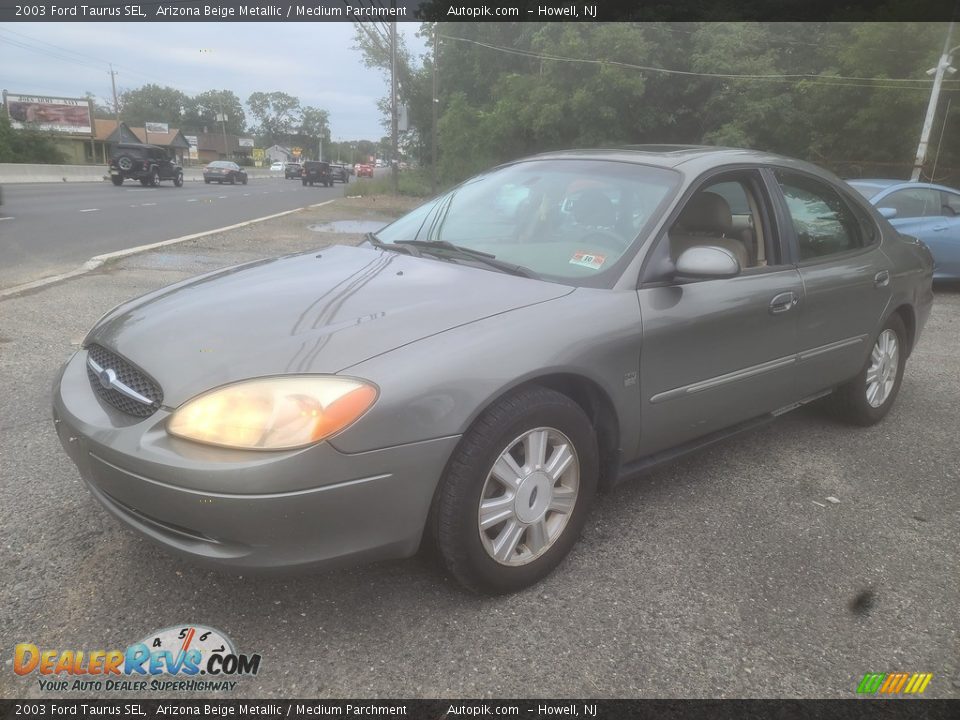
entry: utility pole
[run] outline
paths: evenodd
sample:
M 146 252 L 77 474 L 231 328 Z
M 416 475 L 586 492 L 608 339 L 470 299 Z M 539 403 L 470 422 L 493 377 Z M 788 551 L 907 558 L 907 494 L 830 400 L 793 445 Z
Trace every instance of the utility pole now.
M 218 99 L 220 111 L 220 118 L 224 147 L 224 151 L 226 159 L 229 159 L 229 151 L 227 143 L 227 136 L 225 130 L 225 124 L 226 116 L 223 110 L 222 96 L 219 96 Z
M 112 63 L 109 64 L 113 95 L 113 99 L 115 119 L 119 126 L 120 116 L 119 106 L 116 88 L 115 77 L 117 73 L 113 70 Z
M 954 25 L 951 21 L 943 48 L 943 52 L 938 61 L 935 71 L 934 80 L 919 143 L 911 180 L 915 182 L 919 180 L 925 160 L 930 136 L 935 116 L 944 75 L 950 68 L 951 53 L 957 48 L 949 49 Z
M 437 136 L 438 130 L 438 81 L 439 83 L 438 71 L 439 22 L 434 24 L 432 95 L 432 118 L 431 161 L 432 171 L 431 176 L 432 193 L 436 194 L 438 186 L 438 159 L 437 154 L 438 140 Z
M 397 49 L 397 40 L 396 21 L 392 21 L 390 35 L 391 55 L 391 159 L 392 189 L 394 194 L 398 194 L 398 166 L 396 161 L 398 150 L 398 126 L 397 103 L 397 80 L 396 71 Z M 391 4 L 395 10 L 396 6 L 395 0 Z

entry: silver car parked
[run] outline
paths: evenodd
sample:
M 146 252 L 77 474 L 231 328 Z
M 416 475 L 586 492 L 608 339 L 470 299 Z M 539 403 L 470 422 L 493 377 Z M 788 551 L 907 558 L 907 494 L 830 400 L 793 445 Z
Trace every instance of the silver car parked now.
M 336 247 L 224 269 L 150 293 L 109 311 L 92 329 L 55 384 L 54 419 L 61 441 L 95 497 L 118 519 L 169 550 L 234 569 L 318 566 L 412 555 L 427 535 L 448 569 L 466 588 L 507 593 L 538 581 L 556 566 L 576 542 L 596 492 L 656 464 L 830 393 L 836 409 L 856 424 L 875 424 L 889 412 L 899 389 L 905 365 L 932 307 L 932 258 L 923 246 L 895 231 L 866 201 L 837 178 L 805 162 L 743 150 L 696 147 L 651 146 L 545 154 L 511 163 L 475 177 L 373 234 L 359 247 Z

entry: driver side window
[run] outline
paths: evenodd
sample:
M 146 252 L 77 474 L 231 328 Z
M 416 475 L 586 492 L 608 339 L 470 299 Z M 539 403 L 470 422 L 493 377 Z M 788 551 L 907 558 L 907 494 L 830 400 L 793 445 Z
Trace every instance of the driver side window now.
M 764 224 L 759 216 L 760 202 L 752 188 L 749 175 L 741 172 L 710 181 L 703 186 L 688 200 L 669 233 L 671 259 L 675 262 L 684 251 L 694 246 L 711 246 L 723 248 L 736 257 L 742 269 L 764 267 L 772 263 L 763 230 Z

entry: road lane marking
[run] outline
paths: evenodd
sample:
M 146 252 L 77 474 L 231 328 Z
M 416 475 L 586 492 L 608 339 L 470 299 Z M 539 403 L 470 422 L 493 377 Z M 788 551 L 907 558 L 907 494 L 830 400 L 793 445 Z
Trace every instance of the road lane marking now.
M 152 206 L 154 206 L 158 203 L 141 203 L 141 207 Z
M 81 275 L 96 269 L 108 261 L 122 258 L 143 252 L 203 237 L 236 229 L 298 212 L 307 208 L 302 207 L 211 230 L 123 250 L 95 256 L 75 270 L 0 290 L 0 299 Z M 308 206 L 310 208 L 319 207 L 334 202 L 336 198 Z
M 196 198 L 190 198 L 192 199 L 188 199 L 187 202 L 196 202 L 199 200 Z
M 91 209 L 83 209 L 78 212 L 84 213 L 95 212 L 100 210 L 97 208 L 93 208 Z
M 227 199 L 227 196 L 218 196 L 218 199 Z
M 0 217 L 0 221 L 9 220 L 15 219 L 14 216 L 3 216 L 5 217 Z

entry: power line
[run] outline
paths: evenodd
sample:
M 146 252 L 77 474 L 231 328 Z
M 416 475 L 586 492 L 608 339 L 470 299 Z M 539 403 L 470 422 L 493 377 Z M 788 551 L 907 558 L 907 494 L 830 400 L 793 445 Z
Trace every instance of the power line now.
M 782 82 L 806 82 L 812 84 L 857 87 L 871 87 L 893 89 L 907 89 L 927 91 L 928 87 L 932 81 L 924 79 L 896 78 L 878 78 L 806 74 L 771 74 L 765 75 L 743 74 L 711 73 L 669 69 L 653 66 L 641 65 L 609 60 L 574 58 L 503 47 L 471 39 L 446 35 L 440 35 L 444 39 L 469 43 L 489 49 L 534 59 L 617 67 L 664 74 L 732 80 L 752 80 Z M 878 84 L 880 83 L 923 83 L 919 86 Z M 863 81 L 871 83 L 867 85 L 857 85 L 847 81 Z M 844 82 L 831 82 L 835 80 Z

